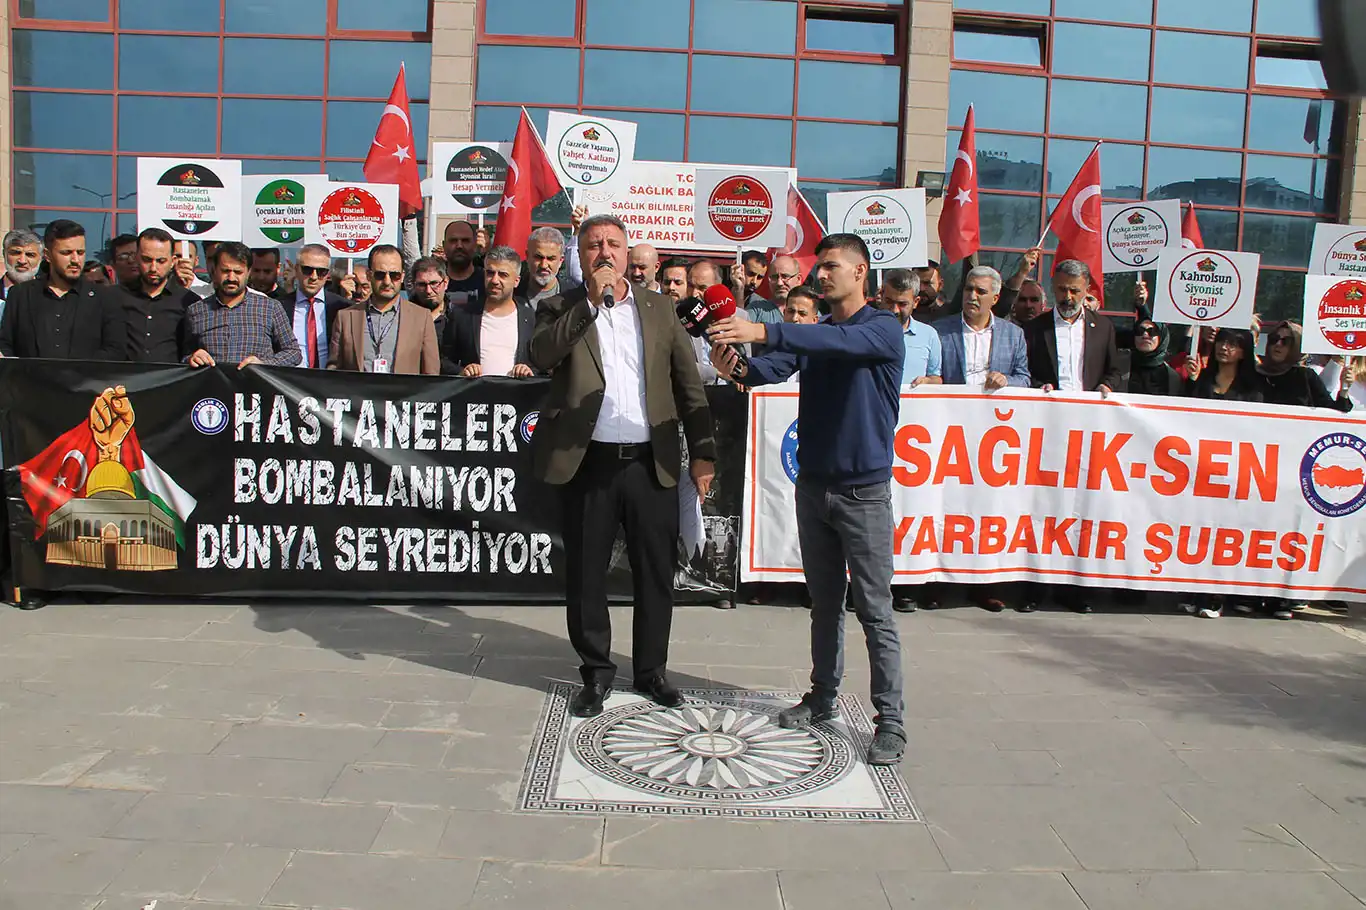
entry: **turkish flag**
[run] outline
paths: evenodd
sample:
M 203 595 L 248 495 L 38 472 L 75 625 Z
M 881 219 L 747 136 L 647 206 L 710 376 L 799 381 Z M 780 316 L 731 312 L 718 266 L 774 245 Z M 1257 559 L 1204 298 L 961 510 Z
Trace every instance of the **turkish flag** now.
M 1204 244 L 1196 216 L 1193 203 L 1192 202 L 1183 217 L 1182 224 L 1182 248 L 1189 250 L 1204 249 Z
M 527 113 L 523 107 L 514 140 L 494 237 L 493 245 L 506 245 L 524 256 L 532 225 L 532 209 L 563 191 L 539 136 Z
M 1092 293 L 1103 303 L 1102 237 L 1098 232 L 1101 217 L 1101 191 L 1100 144 L 1098 142 L 1050 216 L 1048 227 L 1060 238 L 1053 263 L 1071 259 L 1081 261 L 1089 267 L 1092 275 Z
M 398 75 L 377 127 L 376 133 L 363 168 L 367 182 L 399 185 L 400 217 L 410 218 L 423 208 L 421 185 L 414 149 L 415 144 L 411 122 L 404 67 L 401 63 Z
M 82 494 L 89 472 L 98 462 L 99 449 L 94 438 L 88 419 L 74 427 L 55 440 L 39 454 L 18 466 L 22 495 L 28 504 L 35 521 L 35 539 L 42 536 L 51 513 L 73 498 Z
M 787 202 L 787 236 L 785 246 L 772 248 L 767 251 L 767 258 L 770 263 L 781 254 L 795 258 L 804 280 L 814 267 L 817 260 L 815 249 L 825 235 L 825 230 L 814 211 L 796 186 L 789 186 Z M 758 295 L 771 300 L 772 288 L 766 275 L 757 290 Z
M 963 260 L 980 250 L 980 224 L 978 200 L 978 184 L 976 171 L 975 118 L 973 106 L 967 112 L 959 145 L 939 222 L 939 234 L 942 250 L 941 259 L 944 264 Z

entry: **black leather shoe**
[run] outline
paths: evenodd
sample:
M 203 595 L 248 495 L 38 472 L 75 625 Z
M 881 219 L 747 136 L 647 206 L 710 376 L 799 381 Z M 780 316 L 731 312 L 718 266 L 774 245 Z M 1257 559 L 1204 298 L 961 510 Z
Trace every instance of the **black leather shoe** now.
M 41 596 L 30 594 L 18 602 L 13 605 L 18 609 L 28 611 L 41 609 L 47 605 L 47 601 Z
M 986 611 L 993 613 L 1000 613 L 1004 611 L 1006 605 L 1001 599 L 993 597 L 987 597 L 979 601 L 979 606 Z
M 634 684 L 635 691 L 645 696 L 655 703 L 667 708 L 676 708 L 684 704 L 684 698 L 676 687 L 671 684 L 662 673 L 649 679 L 638 681 Z
M 1093 612 L 1092 608 L 1090 604 L 1083 601 L 1075 603 L 1071 606 L 1072 611 L 1076 613 L 1085 615 Z
M 602 714 L 605 700 L 611 692 L 611 686 L 595 681 L 584 684 L 570 704 L 570 712 L 573 716 L 583 718 L 593 717 Z
M 894 611 L 901 613 L 914 613 L 918 611 L 918 604 L 913 598 L 899 597 L 894 600 L 893 605 Z
M 1016 607 L 1016 611 L 1020 613 L 1032 613 L 1036 612 L 1037 608 L 1036 604 L 1033 602 L 1027 602 Z

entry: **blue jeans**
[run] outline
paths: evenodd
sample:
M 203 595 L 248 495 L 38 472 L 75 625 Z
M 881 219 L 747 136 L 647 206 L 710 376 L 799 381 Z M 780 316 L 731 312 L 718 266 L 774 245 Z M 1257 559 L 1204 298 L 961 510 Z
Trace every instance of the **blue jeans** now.
M 851 586 L 856 614 L 864 630 L 871 671 L 871 700 L 876 710 L 878 725 L 904 734 L 901 655 L 898 625 L 892 608 L 893 536 L 890 486 L 888 482 L 854 487 L 828 485 L 799 479 L 796 486 L 796 517 L 804 572 L 812 603 L 811 618 L 812 690 L 818 697 L 832 699 L 837 695 L 843 672 L 844 604 L 847 584 Z

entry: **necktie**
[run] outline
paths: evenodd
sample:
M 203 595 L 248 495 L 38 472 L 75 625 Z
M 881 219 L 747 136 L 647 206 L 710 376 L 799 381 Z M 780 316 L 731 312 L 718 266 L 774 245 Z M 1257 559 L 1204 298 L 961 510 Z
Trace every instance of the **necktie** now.
M 306 301 L 308 307 L 306 319 L 307 346 L 308 368 L 319 368 L 319 356 L 317 340 L 317 322 L 312 299 Z

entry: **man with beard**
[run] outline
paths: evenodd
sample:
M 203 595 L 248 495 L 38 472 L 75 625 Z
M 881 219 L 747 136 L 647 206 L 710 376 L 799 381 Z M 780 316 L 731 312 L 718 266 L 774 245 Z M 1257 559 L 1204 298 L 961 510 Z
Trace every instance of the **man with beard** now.
M 4 301 L 8 298 L 11 288 L 18 284 L 31 280 L 36 276 L 41 258 L 41 239 L 33 231 L 17 230 L 6 234 L 3 241 L 3 247 L 5 262 L 5 275 L 0 281 L 0 315 L 3 314 Z
M 279 299 L 282 295 L 279 279 L 280 253 L 276 247 L 252 249 L 252 262 L 248 280 L 248 287 L 263 294 Z
M 138 278 L 133 284 L 115 286 L 110 293 L 112 300 L 122 310 L 127 326 L 127 359 L 132 362 L 161 363 L 183 363 L 201 349 L 189 329 L 188 308 L 199 296 L 169 281 L 174 270 L 173 237 L 160 228 L 148 228 L 138 236 L 136 246 L 138 254 Z
M 521 264 L 515 251 L 506 246 L 495 246 L 486 253 L 484 259 L 485 294 L 481 299 L 451 310 L 443 343 L 443 363 L 447 370 L 468 378 L 491 376 L 531 377 L 536 373 L 530 365 L 529 347 L 536 323 L 536 310 L 525 300 L 514 297 Z
M 533 308 L 542 300 L 562 293 L 558 275 L 564 261 L 565 247 L 564 236 L 559 230 L 551 227 L 541 227 L 532 232 L 528 237 L 526 267 L 530 282 L 524 293 Z
M 15 287 L 9 292 L 0 326 L 0 356 L 21 357 L 122 362 L 126 358 L 127 332 L 121 311 L 83 277 L 86 248 L 85 230 L 79 223 L 59 218 L 48 225 L 43 238 L 43 256 L 49 267 L 44 275 Z
M 751 250 L 743 253 L 741 265 L 733 271 L 733 287 L 736 291 L 737 301 L 744 300 L 743 307 L 753 321 L 763 323 L 782 323 L 784 319 L 781 299 L 770 300 L 761 296 L 758 290 L 769 271 L 769 265 L 763 252 Z
M 654 291 L 659 291 L 659 286 L 656 279 L 659 265 L 659 256 L 657 251 L 651 244 L 641 243 L 630 248 L 628 258 L 627 278 L 630 282 Z
M 447 265 L 447 296 L 459 294 L 470 296 L 481 294 L 484 289 L 484 275 L 476 266 L 477 244 L 475 229 L 468 221 L 454 221 L 447 225 L 444 233 L 443 250 Z
M 347 298 L 329 291 L 326 287 L 331 268 L 331 256 L 328 248 L 320 244 L 307 244 L 300 249 L 295 268 L 295 290 L 277 296 L 290 323 L 303 356 L 301 366 L 316 369 L 326 369 L 329 353 L 329 340 L 332 336 L 338 314 L 351 304 Z
M 368 303 L 351 306 L 340 314 L 332 337 L 328 368 L 333 370 L 414 375 L 438 375 L 441 365 L 438 343 L 430 311 L 418 304 L 399 299 L 404 277 L 402 253 L 393 245 L 381 244 L 372 249 L 367 260 L 372 283 L 372 295 Z
M 115 283 L 121 285 L 133 285 L 139 280 L 138 234 L 120 234 L 111 241 L 109 247 L 110 261 L 113 267 Z
M 188 317 L 190 330 L 202 346 L 186 359 L 194 367 L 213 366 L 219 361 L 242 368 L 254 364 L 281 366 L 297 366 L 303 358 L 289 320 L 279 302 L 247 287 L 246 283 L 251 261 L 251 250 L 243 242 L 222 242 L 215 251 L 212 274 L 214 294 L 189 304 Z
M 942 297 L 943 279 L 939 264 L 933 260 L 929 260 L 926 267 L 916 268 L 914 272 L 920 283 L 919 299 L 913 317 L 919 321 L 931 324 L 947 316 L 951 305 Z

